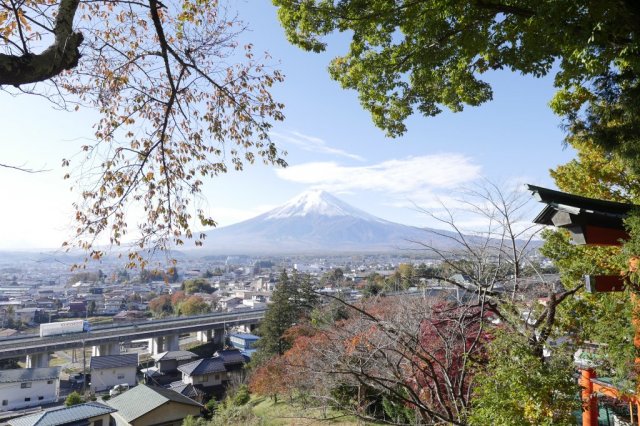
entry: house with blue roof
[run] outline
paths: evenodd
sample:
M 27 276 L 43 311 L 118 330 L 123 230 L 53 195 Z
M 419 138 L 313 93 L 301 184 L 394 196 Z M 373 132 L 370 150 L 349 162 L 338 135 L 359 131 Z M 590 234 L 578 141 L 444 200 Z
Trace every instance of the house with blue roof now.
M 260 337 L 249 333 L 232 333 L 229 337 L 231 345 L 236 348 L 241 350 L 250 355 L 255 350 L 255 346 Z

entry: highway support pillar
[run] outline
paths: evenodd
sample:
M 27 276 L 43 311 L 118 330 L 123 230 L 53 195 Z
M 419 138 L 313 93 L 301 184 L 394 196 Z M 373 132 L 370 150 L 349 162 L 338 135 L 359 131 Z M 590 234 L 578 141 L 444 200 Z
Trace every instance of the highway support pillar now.
M 598 406 L 597 397 L 593 390 L 593 384 L 591 380 L 596 377 L 595 373 L 593 369 L 586 369 L 581 370 L 580 385 L 582 389 L 582 403 L 583 407 L 582 418 L 582 426 L 598 426 Z
M 27 355 L 26 360 L 26 368 L 40 368 L 49 367 L 49 363 L 50 357 L 48 351 L 43 353 L 39 353 Z
M 160 337 L 155 337 L 150 340 L 149 353 L 152 355 L 156 355 L 165 351 L 164 338 L 163 336 L 158 336 Z
M 223 347 L 224 346 L 225 334 L 225 329 L 223 328 L 217 328 L 213 330 L 213 341 L 215 346 Z
M 212 330 L 204 330 L 200 331 L 196 331 L 196 338 L 199 342 L 206 343 L 212 341 L 213 337 L 213 333 Z
M 116 355 L 120 354 L 120 345 L 118 341 L 114 343 L 110 343 L 98 345 L 92 347 L 92 357 L 111 355 Z
M 180 350 L 179 343 L 179 335 L 177 334 L 171 334 L 173 335 L 164 336 L 165 351 L 176 351 Z

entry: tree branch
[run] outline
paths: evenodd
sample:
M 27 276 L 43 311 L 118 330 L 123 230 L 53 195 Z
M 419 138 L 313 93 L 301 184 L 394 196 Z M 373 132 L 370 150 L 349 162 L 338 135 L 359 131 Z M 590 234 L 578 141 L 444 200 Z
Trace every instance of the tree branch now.
M 79 0 L 61 0 L 53 32 L 55 36 L 54 42 L 40 54 L 34 54 L 27 52 L 21 56 L 0 54 L 0 86 L 5 85 L 18 86 L 47 80 L 63 72 L 76 67 L 81 56 L 79 48 L 83 41 L 83 35 L 79 32 L 73 33 L 73 20 L 79 4 Z

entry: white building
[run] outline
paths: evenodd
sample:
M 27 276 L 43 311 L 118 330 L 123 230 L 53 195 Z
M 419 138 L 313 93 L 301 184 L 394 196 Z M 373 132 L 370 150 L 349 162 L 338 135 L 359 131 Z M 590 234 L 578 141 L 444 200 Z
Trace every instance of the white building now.
M 47 367 L 45 368 L 33 368 L 15 369 L 0 371 L 0 411 L 7 411 L 31 407 L 56 402 L 58 401 L 60 384 L 60 367 Z
M 136 385 L 136 372 L 138 364 L 138 353 L 129 354 L 111 355 L 92 357 L 90 366 L 91 372 L 91 391 L 96 392 L 100 392 L 108 390 L 119 384 L 127 384 L 132 387 Z

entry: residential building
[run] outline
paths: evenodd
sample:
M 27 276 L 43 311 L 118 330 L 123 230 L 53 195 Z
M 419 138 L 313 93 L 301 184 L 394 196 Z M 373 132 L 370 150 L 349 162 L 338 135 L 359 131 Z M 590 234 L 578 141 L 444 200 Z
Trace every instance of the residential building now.
M 138 353 L 129 354 L 111 355 L 92 357 L 90 365 L 91 373 L 91 391 L 96 392 L 106 391 L 119 384 L 127 384 L 130 386 L 136 386 L 136 375 L 138 363 Z
M 159 387 L 154 387 L 141 384 L 120 395 L 109 400 L 106 404 L 119 411 L 112 413 L 116 426 L 152 426 L 156 425 L 169 426 L 180 426 L 184 418 L 190 415 L 197 417 L 201 414 L 202 405 L 195 401 L 173 390 Z
M 182 372 L 182 381 L 186 384 L 190 384 L 204 388 L 208 388 L 222 385 L 223 381 L 226 381 L 226 369 L 223 360 L 218 357 L 202 359 L 185 364 L 178 367 L 178 370 Z
M 229 381 L 236 377 L 242 379 L 245 372 L 244 365 L 251 359 L 247 356 L 242 354 L 240 350 L 236 349 L 225 349 L 227 350 L 217 351 L 213 356 L 219 358 L 222 360 L 227 372 L 225 381 Z
M 192 352 L 186 351 L 166 351 L 152 356 L 155 362 L 156 370 L 162 373 L 167 373 L 176 372 L 179 366 L 190 362 L 199 357 Z
M 0 411 L 6 411 L 38 406 L 44 404 L 57 402 L 59 396 L 60 380 L 60 367 L 49 367 L 45 368 L 31 368 L 15 369 L 0 371 Z
M 249 333 L 232 333 L 229 338 L 232 346 L 239 349 L 243 351 L 247 351 L 254 350 L 256 342 L 260 339 L 259 336 L 254 335 Z
M 90 402 L 66 407 L 58 407 L 33 414 L 14 419 L 9 422 L 11 426 L 60 426 L 64 425 L 75 426 L 109 426 L 111 418 L 110 414 L 115 412 L 116 409 L 97 402 Z
M 177 381 L 169 384 L 169 389 L 170 389 L 198 402 L 202 403 L 205 395 L 203 391 L 201 391 L 192 385 L 190 384 L 186 384 L 181 381 Z

